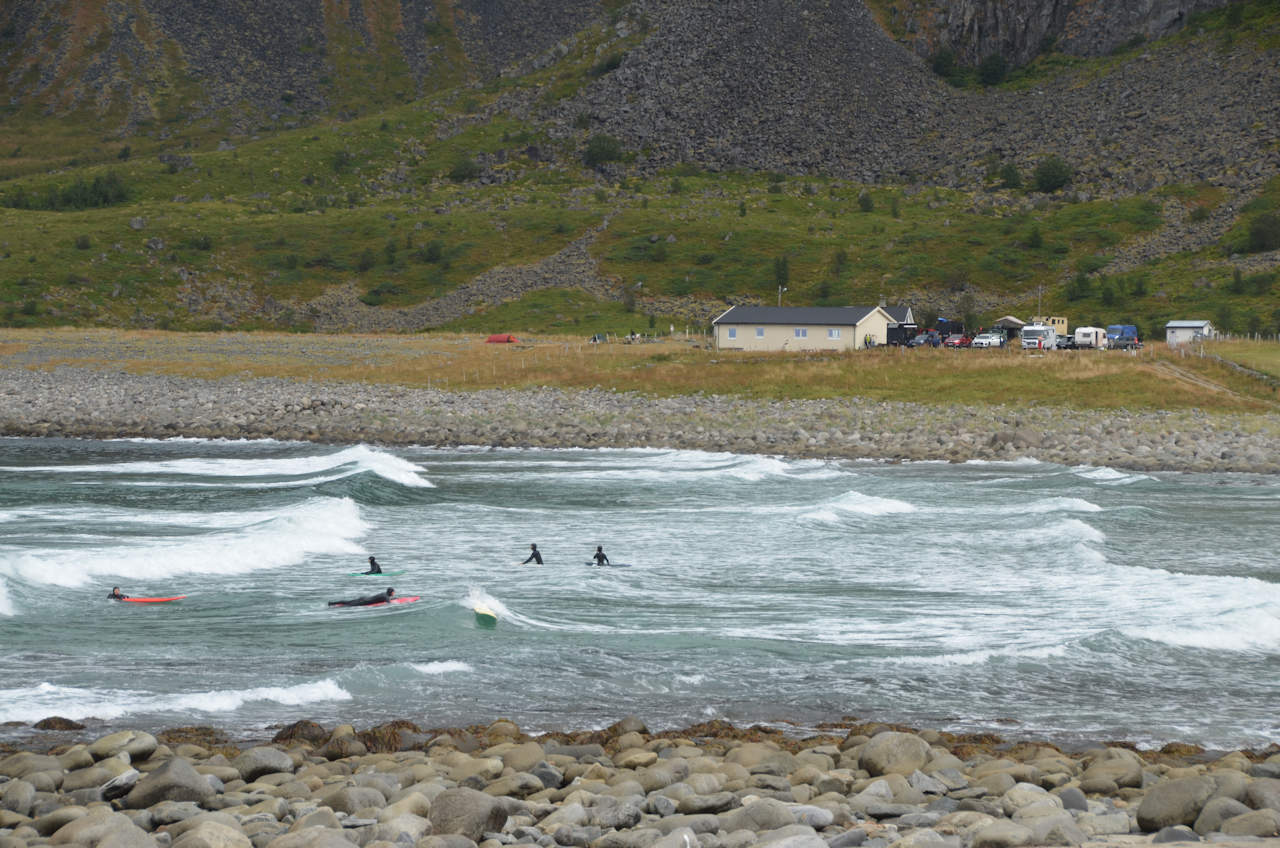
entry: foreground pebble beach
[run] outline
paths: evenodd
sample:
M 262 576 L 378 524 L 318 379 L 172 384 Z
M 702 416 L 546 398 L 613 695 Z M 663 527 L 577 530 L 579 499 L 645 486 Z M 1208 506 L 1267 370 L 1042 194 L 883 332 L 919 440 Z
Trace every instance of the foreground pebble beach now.
M 274 378 L 210 380 L 125 373 L 111 368 L 56 367 L 30 371 L 20 359 L 10 358 L 0 370 L 0 435 L 23 436 L 271 439 L 394 445 L 623 448 L 652 447 L 816 457 L 952 461 L 1034 459 L 1068 465 L 1093 465 L 1142 470 L 1280 473 L 1280 421 L 1273 416 L 1211 416 L 1198 412 L 1078 411 L 1044 407 L 962 407 L 847 399 L 761 401 L 715 396 L 652 397 L 601 390 L 569 391 L 557 389 L 454 392 L 357 383 L 305 382 Z
M 534 844 L 546 848 L 848 848 L 1010 848 L 1025 845 L 1119 845 L 1204 841 L 1222 844 L 1280 844 L 1280 755 L 1274 746 L 1263 752 L 1208 753 L 1182 744 L 1147 753 L 1110 745 L 1068 754 L 1051 745 L 857 724 L 840 733 L 797 741 L 760 728 L 744 731 L 719 723 L 652 735 L 639 718 L 627 717 L 604 731 L 531 738 L 508 720 L 466 730 L 424 732 L 405 720 L 364 731 L 299 722 L 282 729 L 269 744 L 239 749 L 223 744 L 210 729 L 187 728 L 158 735 L 132 730 L 53 748 L 47 753 L 19 752 L 0 759 L 0 848 L 63 844 L 108 847 L 238 848 L 367 847 L 468 848 Z M 66 720 L 50 719 L 38 726 L 68 727 Z

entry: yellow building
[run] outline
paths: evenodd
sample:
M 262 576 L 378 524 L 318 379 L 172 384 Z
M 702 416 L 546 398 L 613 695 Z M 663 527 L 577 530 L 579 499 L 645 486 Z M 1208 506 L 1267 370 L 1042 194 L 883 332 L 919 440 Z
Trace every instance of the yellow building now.
M 886 344 L 888 324 L 896 322 L 884 307 L 790 307 L 734 306 L 712 321 L 717 349 L 729 350 L 768 351 L 833 351 L 861 349 L 868 346 Z
M 1063 336 L 1068 335 L 1068 319 L 1063 316 L 1033 316 L 1031 324 L 1040 324 L 1052 327 L 1059 336 Z

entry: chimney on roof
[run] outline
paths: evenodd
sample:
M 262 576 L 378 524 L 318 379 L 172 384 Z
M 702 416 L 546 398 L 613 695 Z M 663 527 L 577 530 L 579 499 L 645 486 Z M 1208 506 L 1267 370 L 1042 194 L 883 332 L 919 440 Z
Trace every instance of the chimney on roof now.
M 879 307 L 886 307 L 886 299 L 882 292 L 879 301 Z

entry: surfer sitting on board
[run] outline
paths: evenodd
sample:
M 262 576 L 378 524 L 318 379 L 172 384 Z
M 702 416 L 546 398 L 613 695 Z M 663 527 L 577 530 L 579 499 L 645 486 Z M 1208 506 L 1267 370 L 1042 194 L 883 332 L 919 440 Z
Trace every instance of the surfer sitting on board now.
M 367 559 L 370 567 L 368 571 L 361 573 L 366 575 L 375 574 L 381 574 L 382 570 L 375 557 L 371 556 Z
M 395 593 L 394 588 L 388 587 L 385 591 L 377 594 L 349 600 L 328 602 L 328 606 L 332 607 L 337 606 L 360 606 L 371 605 L 390 602 Z
M 597 566 L 605 566 L 609 561 L 607 555 L 602 550 L 602 546 L 597 546 L 596 551 L 593 557 Z
M 520 564 L 526 564 L 534 560 L 539 565 L 543 565 L 543 560 L 541 555 L 537 548 L 536 543 L 530 545 L 531 553 L 528 558 Z
M 112 588 L 111 592 L 107 595 L 108 599 L 119 600 L 123 600 L 130 597 L 120 592 L 120 587 L 117 586 Z

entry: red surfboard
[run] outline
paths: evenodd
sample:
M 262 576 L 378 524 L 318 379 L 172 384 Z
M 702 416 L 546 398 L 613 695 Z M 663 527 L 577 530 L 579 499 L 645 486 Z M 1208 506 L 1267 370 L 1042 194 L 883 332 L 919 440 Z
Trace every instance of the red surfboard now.
M 124 602 L 135 603 L 156 603 L 169 602 L 183 599 L 187 597 L 186 595 L 178 595 L 180 596 L 166 597 L 131 597 L 118 599 Z

